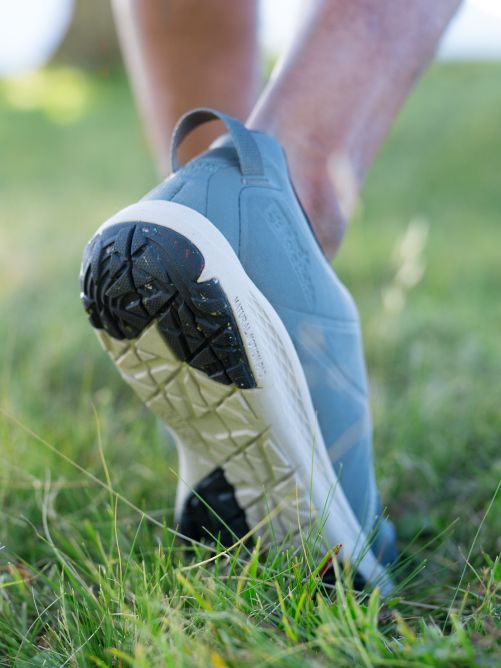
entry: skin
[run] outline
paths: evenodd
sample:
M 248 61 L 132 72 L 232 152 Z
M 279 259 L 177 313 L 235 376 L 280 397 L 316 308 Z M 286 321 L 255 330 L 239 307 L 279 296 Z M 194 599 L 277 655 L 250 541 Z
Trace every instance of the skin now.
M 194 106 L 213 106 L 244 120 L 248 115 L 248 126 L 273 134 L 286 149 L 294 187 L 327 256 L 336 254 L 367 171 L 417 79 L 432 59 L 437 44 L 461 0 L 310 0 L 295 40 L 277 65 L 267 86 L 258 98 L 260 65 L 257 41 L 257 2 L 250 0 L 231 2 L 224 0 L 115 0 L 115 11 L 128 69 L 151 142 L 162 171 L 167 174 L 168 138 L 179 116 Z M 181 158 L 185 160 L 204 150 L 221 129 L 211 125 L 198 130 L 182 147 Z
M 253 0 L 113 0 L 114 13 L 127 68 L 148 138 L 162 174 L 167 177 L 169 170 L 169 142 L 172 131 L 180 116 L 194 107 L 203 106 L 214 107 L 243 120 L 250 112 L 261 88 L 260 56 L 257 37 L 258 29 L 257 3 Z M 212 123 L 195 130 L 180 147 L 179 158 L 182 162 L 203 151 L 224 130 L 222 125 Z

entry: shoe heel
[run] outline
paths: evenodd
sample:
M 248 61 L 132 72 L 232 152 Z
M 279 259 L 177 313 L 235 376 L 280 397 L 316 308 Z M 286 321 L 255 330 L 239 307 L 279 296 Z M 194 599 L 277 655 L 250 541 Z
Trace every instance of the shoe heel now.
M 94 236 L 84 252 L 81 274 L 81 298 L 91 324 L 94 328 L 103 330 L 116 340 L 137 339 L 153 320 L 157 321 L 159 330 L 166 343 L 178 359 L 207 374 L 211 380 L 247 389 L 256 385 L 236 322 L 226 295 L 216 278 L 199 282 L 205 263 L 203 254 L 192 242 L 178 232 L 167 227 L 141 222 L 112 224 Z

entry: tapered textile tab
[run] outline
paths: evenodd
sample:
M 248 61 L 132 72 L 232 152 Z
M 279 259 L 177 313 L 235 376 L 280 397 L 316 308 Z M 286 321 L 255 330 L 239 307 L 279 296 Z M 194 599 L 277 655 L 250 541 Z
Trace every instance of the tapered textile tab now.
M 221 120 L 226 126 L 233 141 L 238 157 L 240 170 L 243 176 L 251 176 L 264 177 L 263 162 L 259 148 L 250 131 L 238 120 L 225 114 L 209 108 L 198 108 L 182 116 L 174 130 L 171 145 L 171 159 L 172 171 L 176 172 L 178 168 L 177 155 L 178 148 L 184 139 L 197 127 L 212 120 Z

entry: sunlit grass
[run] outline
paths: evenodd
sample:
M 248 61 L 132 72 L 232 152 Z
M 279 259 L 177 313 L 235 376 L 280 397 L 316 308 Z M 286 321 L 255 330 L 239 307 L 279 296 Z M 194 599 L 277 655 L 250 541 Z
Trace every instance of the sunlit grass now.
M 91 95 L 92 87 L 89 78 L 84 72 L 75 69 L 59 67 L 55 68 L 35 71 L 6 80 L 1 85 L 4 103 L 19 111 L 29 111 L 40 110 L 52 121 L 59 124 L 67 124 L 79 120 L 87 111 L 91 102 Z
M 397 525 L 402 556 L 396 593 L 384 601 L 377 592 L 353 593 L 349 572 L 342 572 L 335 587 L 323 586 L 307 554 L 238 546 L 229 552 L 199 548 L 187 555 L 172 533 L 176 458 L 163 432 L 119 378 L 89 330 L 78 299 L 78 271 L 82 247 L 101 221 L 148 190 L 156 178 L 139 129 L 124 78 L 103 80 L 81 73 L 45 72 L 16 91 L 0 86 L 0 506 L 0 666 L 196 666 L 213 668 L 257 666 L 499 666 L 501 638 L 501 501 L 498 486 L 501 475 L 501 413 L 500 286 L 501 136 L 499 132 L 500 66 L 442 66 L 432 71 L 415 94 L 373 172 L 336 267 L 360 305 L 371 382 L 378 470 L 383 499 Z M 50 108 L 66 108 L 61 117 Z

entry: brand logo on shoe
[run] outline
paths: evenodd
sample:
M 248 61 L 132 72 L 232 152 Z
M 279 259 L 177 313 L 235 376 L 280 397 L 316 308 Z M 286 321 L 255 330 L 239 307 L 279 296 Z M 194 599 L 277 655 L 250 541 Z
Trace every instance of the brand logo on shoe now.
M 239 298 L 235 296 L 234 303 L 234 310 L 239 324 L 239 328 L 247 344 L 247 351 L 252 361 L 253 369 L 258 379 L 262 378 L 266 375 L 266 371 L 263 359 L 260 352 L 247 315 Z
M 299 236 L 282 210 L 276 203 L 272 203 L 265 209 L 264 216 L 271 229 L 275 232 L 276 236 L 284 243 L 287 254 L 291 261 L 292 266 L 299 279 L 301 287 L 309 303 L 314 304 L 316 301 L 316 295 L 314 285 L 311 278 L 310 259 L 308 252 L 304 247 Z
M 205 173 L 212 174 L 220 170 L 222 166 L 222 162 L 212 162 L 205 160 L 196 160 L 184 166 L 183 170 L 185 174 L 195 175 L 198 173 Z

